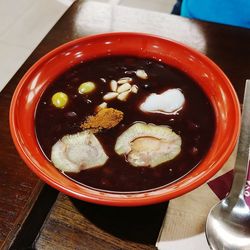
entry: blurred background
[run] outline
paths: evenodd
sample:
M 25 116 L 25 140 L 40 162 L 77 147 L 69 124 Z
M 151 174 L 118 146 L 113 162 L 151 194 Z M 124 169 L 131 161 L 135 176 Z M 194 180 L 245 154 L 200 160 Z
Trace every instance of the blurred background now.
M 75 0 L 5 0 L 0 0 L 0 82 L 0 91 L 7 83 L 20 67 L 23 63 L 53 26 Z M 102 6 L 105 5 L 113 7 L 119 5 L 130 8 L 147 9 L 149 12 L 170 13 L 176 0 L 97 0 L 78 0 L 81 1 L 86 2 L 86 6 L 92 2 L 99 2 Z

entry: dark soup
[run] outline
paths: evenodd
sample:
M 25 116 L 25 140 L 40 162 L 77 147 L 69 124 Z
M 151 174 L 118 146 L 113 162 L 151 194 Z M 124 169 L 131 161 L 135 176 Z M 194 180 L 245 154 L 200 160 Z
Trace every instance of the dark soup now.
M 129 56 L 108 56 L 81 63 L 65 72 L 52 82 L 42 95 L 36 110 L 35 122 L 37 139 L 44 154 L 55 166 L 67 176 L 83 185 L 97 189 L 122 192 L 139 191 L 157 188 L 171 183 L 182 177 L 195 168 L 207 153 L 211 145 L 215 130 L 215 116 L 211 103 L 197 83 L 184 73 L 159 61 Z

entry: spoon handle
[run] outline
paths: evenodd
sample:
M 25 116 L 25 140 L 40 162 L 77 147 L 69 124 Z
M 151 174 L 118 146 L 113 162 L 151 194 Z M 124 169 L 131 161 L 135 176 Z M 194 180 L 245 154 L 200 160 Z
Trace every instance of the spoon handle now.
M 237 156 L 235 164 L 234 173 L 234 177 L 231 189 L 228 198 L 234 205 L 239 200 L 244 201 L 244 192 L 247 178 L 248 170 L 249 155 L 250 135 L 250 81 L 249 79 L 246 83 L 245 88 L 243 105 L 242 112 L 241 127 L 239 140 L 238 145 L 238 149 Z

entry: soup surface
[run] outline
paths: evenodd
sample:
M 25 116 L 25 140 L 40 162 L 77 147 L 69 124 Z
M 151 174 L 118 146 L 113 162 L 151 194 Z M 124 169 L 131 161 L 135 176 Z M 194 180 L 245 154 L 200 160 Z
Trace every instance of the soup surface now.
M 182 177 L 194 168 L 203 158 L 211 145 L 215 130 L 215 118 L 211 103 L 202 90 L 190 77 L 178 70 L 155 60 L 128 56 L 109 56 L 82 63 L 73 67 L 52 82 L 43 94 L 38 105 L 35 118 L 36 132 L 38 141 L 42 150 L 48 159 L 51 160 L 51 150 L 53 145 L 64 136 L 82 131 L 81 125 L 87 117 L 96 113 L 97 106 L 103 102 L 103 96 L 110 91 L 110 81 L 119 79 L 123 77 L 130 77 L 138 88 L 138 93 L 129 95 L 126 101 L 121 101 L 116 98 L 106 102 L 109 107 L 123 112 L 123 119 L 113 128 L 100 130 L 95 134 L 109 158 L 103 166 L 83 170 L 79 173 L 63 173 L 70 178 L 84 185 L 99 189 L 120 192 L 139 191 L 151 189 L 166 185 Z M 175 158 L 153 168 L 147 167 L 135 167 L 130 164 L 124 155 L 118 155 L 114 149 L 118 137 L 137 121 L 169 126 L 175 133 L 181 137 L 181 151 Z M 139 107 L 151 93 L 159 94 L 170 89 L 180 89 L 186 99 L 183 106 L 178 112 L 171 114 L 143 112 Z M 63 108 L 56 108 L 51 101 L 53 95 L 58 92 L 64 92 L 68 97 L 68 104 Z M 79 94 L 78 89 L 82 82 L 92 81 L 95 85 L 95 89 L 89 93 Z M 143 79 L 134 73 L 139 69 L 144 70 L 148 77 Z

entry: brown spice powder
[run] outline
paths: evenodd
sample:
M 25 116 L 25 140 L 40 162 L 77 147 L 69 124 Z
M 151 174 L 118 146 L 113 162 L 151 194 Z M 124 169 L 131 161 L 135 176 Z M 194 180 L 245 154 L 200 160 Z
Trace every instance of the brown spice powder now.
M 123 118 L 123 112 L 120 111 L 113 108 L 103 108 L 105 109 L 101 109 L 97 114 L 92 116 L 88 116 L 85 122 L 81 124 L 81 128 L 86 129 L 95 129 L 99 130 L 104 129 L 109 129 L 116 126 Z

